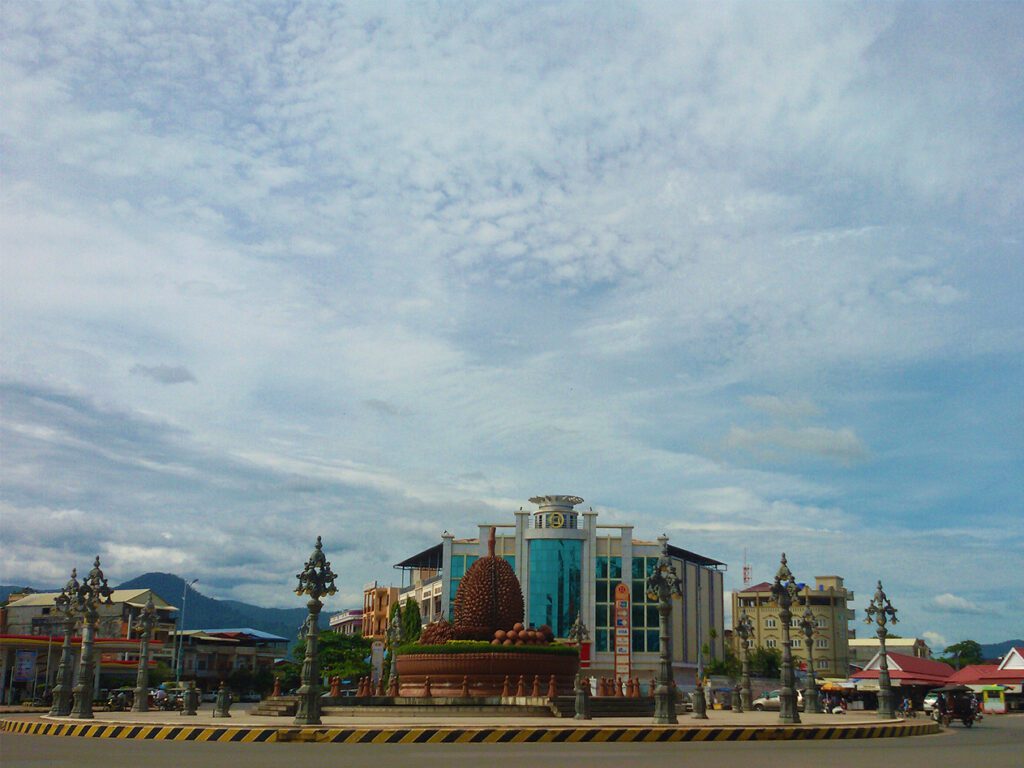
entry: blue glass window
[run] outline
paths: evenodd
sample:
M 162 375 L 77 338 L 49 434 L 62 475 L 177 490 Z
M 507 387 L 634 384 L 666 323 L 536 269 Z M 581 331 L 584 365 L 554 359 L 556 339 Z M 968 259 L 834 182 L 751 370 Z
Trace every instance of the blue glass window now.
M 578 540 L 550 539 L 538 539 L 530 542 L 529 551 L 529 623 L 536 627 L 546 624 L 552 628 L 556 636 L 565 638 L 580 609 L 580 589 L 582 542 Z
M 596 632 L 596 650 L 599 652 L 605 652 L 609 650 L 608 637 L 609 639 L 609 630 L 605 629 L 598 629 Z

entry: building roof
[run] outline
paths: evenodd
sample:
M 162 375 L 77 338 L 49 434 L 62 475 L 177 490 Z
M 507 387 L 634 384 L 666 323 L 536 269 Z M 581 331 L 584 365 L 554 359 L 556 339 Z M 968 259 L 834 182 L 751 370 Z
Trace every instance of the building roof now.
M 726 564 L 722 562 L 669 544 L 668 549 L 670 556 L 689 562 L 704 566 L 720 566 Z
M 876 637 L 851 637 L 848 641 L 851 648 L 875 648 L 879 647 L 879 639 Z M 886 647 L 893 646 L 911 646 L 925 641 L 917 637 L 886 637 Z
M 887 651 L 887 657 L 890 676 L 893 680 L 905 685 L 921 684 L 925 685 L 932 684 L 941 685 L 955 672 L 951 666 L 943 662 Z M 856 680 L 878 679 L 881 653 L 879 651 L 868 663 L 863 670 L 850 677 Z
M 741 592 L 749 592 L 753 593 L 770 592 L 773 585 L 768 582 L 762 582 L 743 589 Z
M 984 678 L 993 676 L 998 670 L 998 665 L 968 665 L 955 672 L 947 680 L 947 684 L 982 684 Z
M 443 545 L 439 543 L 396 564 L 392 567 L 400 569 L 410 569 L 427 568 L 441 570 L 443 562 Z M 669 553 L 672 557 L 699 565 L 712 567 L 726 565 L 722 562 L 669 544 Z M 459 540 L 466 543 L 478 543 L 478 539 Z M 635 543 L 641 544 L 645 542 L 636 541 Z M 655 542 L 646 542 L 653 545 Z
M 443 556 L 443 544 L 439 543 L 396 564 L 392 567 L 400 569 L 409 569 L 430 568 L 439 570 L 442 568 Z
M 246 627 L 240 628 L 204 629 L 200 631 L 210 635 L 231 637 L 239 639 L 251 638 L 256 639 L 270 641 L 288 642 L 288 639 L 259 630 Z
M 113 590 L 111 597 L 112 602 L 117 604 L 124 603 L 140 608 L 145 606 L 147 595 L 152 593 L 154 605 L 159 610 L 179 611 L 178 609 L 168 603 L 156 593 L 147 587 L 139 589 Z M 29 594 L 9 604 L 8 608 L 19 607 L 43 607 L 52 606 L 60 592 L 40 592 Z

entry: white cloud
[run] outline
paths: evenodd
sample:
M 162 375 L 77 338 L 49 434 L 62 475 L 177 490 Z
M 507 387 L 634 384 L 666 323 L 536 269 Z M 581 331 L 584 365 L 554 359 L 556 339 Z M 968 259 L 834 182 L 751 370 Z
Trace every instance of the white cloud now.
M 864 459 L 868 454 L 867 449 L 851 428 L 834 430 L 820 427 L 806 427 L 795 429 L 776 427 L 760 430 L 754 430 L 733 426 L 722 442 L 727 449 L 748 451 L 765 460 L 789 460 L 806 457 L 825 458 L 847 463 Z
M 966 614 L 985 614 L 989 612 L 969 600 L 960 596 L 947 592 L 935 596 L 925 605 L 925 609 L 938 612 Z
M 921 637 L 925 640 L 929 647 L 935 655 L 942 652 L 949 644 L 945 636 L 933 631 L 925 631 L 921 633 Z
M 287 583 L 316 533 L 334 533 L 354 596 L 366 576 L 389 578 L 391 562 L 433 541 L 431 530 L 461 529 L 519 507 L 533 493 L 566 490 L 649 535 L 668 530 L 735 564 L 738 536 L 753 540 L 762 570 L 772 571 L 780 549 L 869 583 L 874 575 L 843 551 L 881 521 L 899 547 L 871 539 L 897 563 L 925 552 L 972 575 L 984 540 L 1020 546 L 1019 500 L 1000 491 L 1022 466 L 1006 382 L 1019 379 L 1024 339 L 1017 293 L 1024 148 L 1017 104 L 1020 14 L 1012 7 L 812 8 L 795 20 L 772 6 L 513 6 L 387 8 L 259 5 L 93 7 L 20 4 L 6 7 L 0 49 L 4 102 L 0 301 L 4 411 L 5 545 L 10 520 L 35 519 L 5 552 L 5 570 L 57 582 L 67 576 L 46 554 L 108 552 L 133 565 L 154 546 L 226 594 L 268 594 L 244 564 Z M 914 613 L 953 583 L 928 585 L 907 568 L 894 587 Z M 288 524 L 295 538 L 270 543 L 250 532 Z M 401 533 L 383 542 L 372 520 L 402 520 Z M 978 525 L 956 537 L 950 524 L 969 514 Z M 971 582 L 983 605 L 999 603 Z

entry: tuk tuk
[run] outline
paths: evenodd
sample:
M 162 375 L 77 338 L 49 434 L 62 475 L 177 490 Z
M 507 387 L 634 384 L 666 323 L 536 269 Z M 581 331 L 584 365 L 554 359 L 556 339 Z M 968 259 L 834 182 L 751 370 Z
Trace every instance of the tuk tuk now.
M 939 695 L 932 710 L 933 718 L 945 727 L 949 725 L 954 721 L 959 719 L 965 727 L 971 728 L 978 717 L 977 699 L 973 690 L 965 685 L 952 685 L 932 690 Z

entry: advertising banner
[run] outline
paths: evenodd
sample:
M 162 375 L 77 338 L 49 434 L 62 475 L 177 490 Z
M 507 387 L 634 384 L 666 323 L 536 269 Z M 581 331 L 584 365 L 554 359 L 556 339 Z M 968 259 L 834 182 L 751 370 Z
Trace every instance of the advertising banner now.
M 631 677 L 630 589 L 625 583 L 621 583 L 616 586 L 614 595 L 613 632 L 615 677 L 625 680 Z
M 35 674 L 37 651 L 18 650 L 15 654 L 13 682 L 30 682 L 35 678 Z
M 371 679 L 375 685 L 380 680 L 382 676 L 385 645 L 381 640 L 374 640 L 371 645 L 371 662 L 372 668 Z

